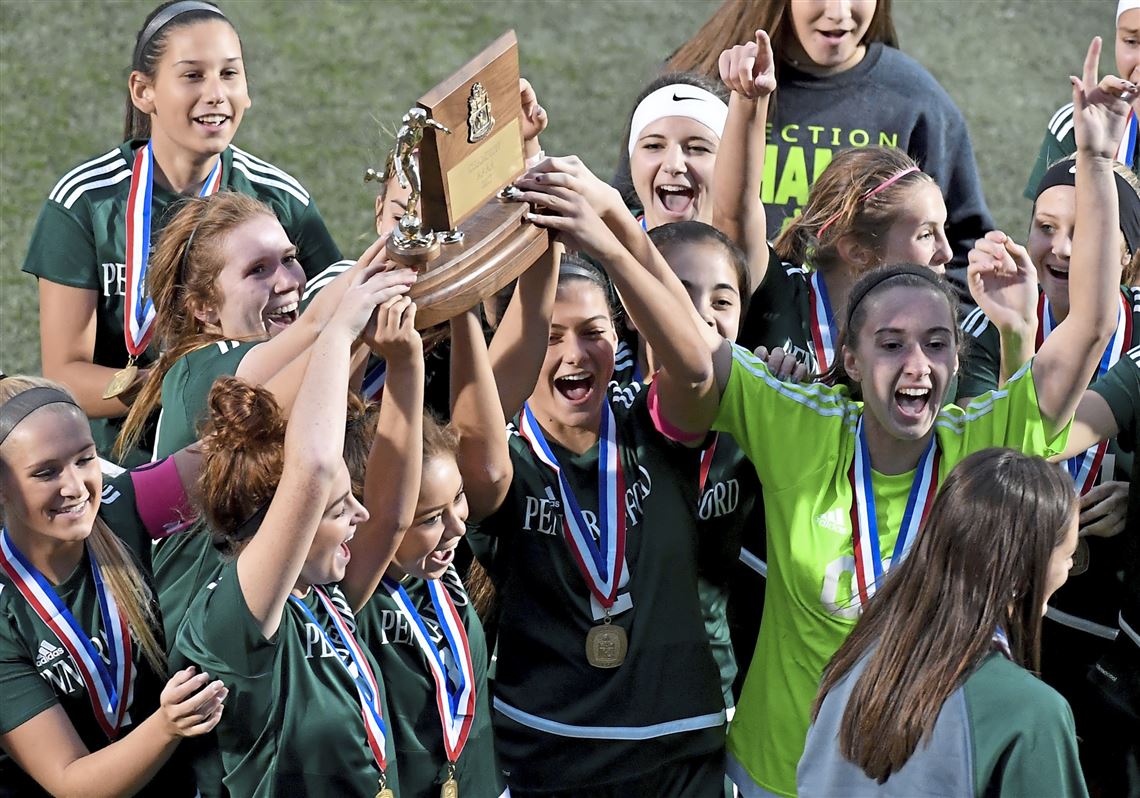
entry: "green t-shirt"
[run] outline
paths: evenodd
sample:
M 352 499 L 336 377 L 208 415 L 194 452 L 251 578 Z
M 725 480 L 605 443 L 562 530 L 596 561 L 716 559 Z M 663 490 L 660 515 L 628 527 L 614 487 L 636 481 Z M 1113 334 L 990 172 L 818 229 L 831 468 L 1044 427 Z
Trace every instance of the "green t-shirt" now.
M 156 542 L 152 552 L 153 572 L 164 623 L 165 636 L 171 649 L 177 637 L 177 632 L 193 600 L 205 585 L 216 579 L 224 564 L 221 553 L 211 544 L 211 533 L 204 523 L 200 522 L 187 532 L 162 539 Z
M 226 710 L 216 730 L 225 772 L 224 783 L 231 795 L 252 798 L 289 795 L 324 796 L 375 796 L 380 772 L 369 747 L 356 685 L 338 658 L 347 654 L 331 619 L 312 588 L 303 601 L 322 626 L 318 629 L 292 600 L 287 600 L 276 635 L 267 641 L 243 598 L 234 561 L 194 599 L 175 645 L 182 656 L 223 681 L 230 690 Z M 399 796 L 394 744 L 390 727 L 385 742 L 388 784 Z M 324 587 L 351 632 L 355 627 L 353 616 L 337 586 Z M 388 717 L 381 672 L 367 650 L 363 651 L 380 685 L 382 714 Z M 333 641 L 330 647 L 320 629 Z
M 217 377 L 235 375 L 242 358 L 261 341 L 246 341 L 218 340 L 188 353 L 176 361 L 163 378 L 161 396 L 162 406 L 154 446 L 155 458 L 169 455 L 199 440 L 199 426 L 206 419 L 209 393 Z
M 128 362 L 123 330 L 126 281 L 126 212 L 134 153 L 142 141 L 129 141 L 68 171 L 52 189 L 37 219 L 22 271 L 52 282 L 98 292 L 93 363 L 119 369 Z M 265 161 L 232 146 L 222 153 L 222 190 L 236 191 L 259 199 L 271 207 L 294 245 L 307 275 L 312 277 L 341 257 L 314 202 L 298 180 Z M 151 209 L 151 241 L 152 247 L 184 197 L 154 184 Z M 108 457 L 123 418 L 90 420 L 100 456 Z M 139 366 L 149 366 L 156 352 L 151 347 L 139 358 Z M 129 464 L 144 462 L 147 458 L 136 454 Z
M 862 403 L 850 399 L 845 388 L 784 383 L 774 379 L 760 360 L 738 346 L 714 428 L 732 434 L 754 465 L 764 487 L 768 564 L 765 612 L 752 664 L 729 732 L 728 748 L 755 782 L 767 790 L 786 796 L 795 793 L 795 769 L 802 750 L 812 704 L 823 668 L 850 631 L 858 615 L 850 512 L 853 498 L 849 477 Z M 950 405 L 942 409 L 934 426 L 940 452 L 939 480 L 971 452 L 1000 445 L 1044 457 L 1062 451 L 1069 429 L 1047 441 L 1029 365 L 1000 390 L 979 398 L 965 409 Z M 890 551 L 895 544 L 914 474 L 887 476 L 872 472 L 881 551 Z
M 406 798 L 435 798 L 448 775 L 440 716 L 436 703 L 436 686 L 423 651 L 419 647 L 408 619 L 382 585 L 357 616 L 359 640 L 373 653 L 383 673 L 390 707 L 391 724 L 401 776 L 401 794 Z M 488 653 L 482 625 L 453 566 L 440 578 L 460 616 L 469 641 L 476 696 L 476 711 L 468 739 L 456 763 L 455 775 L 461 794 L 494 798 L 502 794 L 506 786 L 496 764 L 487 681 Z M 402 586 L 425 624 L 432 642 L 442 652 L 449 674 L 455 667 L 425 581 L 409 577 Z
M 1083 798 L 1087 795 L 1079 759 L 1072 711 L 1063 697 L 1029 672 L 995 652 L 989 654 L 949 698 L 907 762 L 883 784 L 877 783 L 841 754 L 836 740 L 851 693 L 868 665 L 869 655 L 862 658 L 829 692 L 812 727 L 798 771 L 798 791 L 805 796 L 842 795 L 848 798 L 908 798 L 919 795 L 962 796 L 1002 796 L 1006 798 Z
M 51 707 L 61 705 L 88 751 L 104 748 L 109 741 L 96 720 L 81 671 L 54 632 L 39 617 L 4 572 L 0 570 L 0 697 L 0 735 L 9 732 Z M 99 514 L 132 553 L 144 578 L 148 577 L 150 537 L 136 507 L 133 483 L 129 471 L 105 482 Z M 88 555 L 86 551 L 74 571 L 54 589 L 102 656 L 107 649 L 102 626 L 102 617 Z M 130 706 L 120 734 L 120 738 L 159 708 L 159 696 L 166 683 L 166 675 L 153 671 L 136 642 L 132 647 L 133 675 Z M 194 795 L 192 781 L 184 757 L 178 751 L 138 795 L 147 796 Z M 14 796 L 43 796 L 47 795 L 0 749 L 0 793 L 9 788 Z M 161 628 L 155 633 L 162 642 Z
M 501 508 L 467 535 L 496 584 L 500 605 L 493 707 L 497 749 L 507 782 L 513 790 L 580 790 L 637 777 L 688 758 L 717 751 L 723 746 L 725 710 L 717 668 L 709 648 L 697 588 L 697 507 L 698 452 L 669 442 L 654 429 L 640 384 L 610 393 L 625 479 L 626 541 L 624 576 L 610 617 L 628 633 L 628 653 L 619 668 L 601 669 L 588 665 L 585 647 L 587 634 L 605 615 L 596 607 L 563 534 L 556 478 L 517 433 L 509 435 L 514 478 Z M 551 442 L 551 446 L 589 524 L 596 524 L 598 508 L 598 445 L 578 456 Z

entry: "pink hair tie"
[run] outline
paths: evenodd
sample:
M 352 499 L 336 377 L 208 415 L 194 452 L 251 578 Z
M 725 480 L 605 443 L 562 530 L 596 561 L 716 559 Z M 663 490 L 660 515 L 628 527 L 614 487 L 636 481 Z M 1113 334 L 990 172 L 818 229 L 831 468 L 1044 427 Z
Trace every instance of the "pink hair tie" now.
M 911 166 L 894 175 L 875 187 L 864 193 L 860 198 L 860 202 L 864 202 L 892 185 L 907 175 L 921 170 L 916 166 Z M 838 220 L 842 213 L 842 210 L 831 216 L 820 228 L 817 237 L 821 237 L 828 227 Z

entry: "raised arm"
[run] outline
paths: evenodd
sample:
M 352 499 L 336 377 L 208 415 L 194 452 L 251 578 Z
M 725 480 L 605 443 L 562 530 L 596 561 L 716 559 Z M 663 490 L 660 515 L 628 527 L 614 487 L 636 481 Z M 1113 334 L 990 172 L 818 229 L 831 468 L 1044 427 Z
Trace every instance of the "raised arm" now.
M 505 499 L 513 474 L 504 423 L 504 415 L 480 322 L 476 311 L 469 311 L 451 320 L 451 422 L 459 434 L 458 463 L 468 501 L 469 521 L 477 521 L 493 513 Z M 548 334 L 544 331 L 540 339 L 545 346 Z M 562 249 L 559 244 L 550 248 Z
M 352 554 L 340 586 L 355 612 L 366 604 L 391 561 L 414 517 L 422 467 L 422 426 L 424 395 L 424 365 L 422 341 L 415 327 L 415 306 L 408 297 L 400 296 L 390 300 L 378 309 L 374 350 L 387 364 L 381 407 L 365 474 L 364 500 L 370 519 L 359 525 L 351 546 Z
M 314 345 L 286 432 L 282 476 L 260 528 L 237 557 L 237 573 L 243 596 L 267 639 L 274 635 L 290 592 L 295 586 L 319 523 L 325 511 L 335 479 L 343 465 L 343 447 L 351 348 L 378 303 L 391 299 L 394 291 L 381 274 L 357 271 L 335 316 L 324 328 Z
M 546 253 L 519 278 L 513 295 L 491 341 L 489 355 L 498 392 L 497 406 L 504 415 L 499 426 L 517 413 L 534 390 L 546 353 L 550 321 L 556 294 L 560 260 L 565 249 L 560 243 L 552 242 Z
M 1072 78 L 1075 132 L 1078 147 L 1076 161 L 1076 217 L 1070 271 L 1070 314 L 1043 343 L 1035 359 L 1034 376 L 1040 410 L 1050 436 L 1058 432 L 1071 418 L 1116 327 L 1121 266 L 1115 243 L 1120 220 L 1112 162 L 1128 112 L 1128 100 L 1136 94 L 1137 86 L 1110 75 L 1097 83 L 1097 68 L 1102 42 L 1097 36 L 1088 49 L 1082 79 Z
M 770 95 L 776 88 L 773 54 L 768 36 L 763 30 L 756 30 L 754 41 L 724 50 L 719 59 L 720 78 L 731 91 L 728 115 L 715 162 L 713 188 L 713 225 L 742 247 L 748 259 L 751 285 L 754 289 L 762 283 L 768 267 L 769 250 L 766 238 L 766 217 L 760 194 L 766 147 L 766 125 Z

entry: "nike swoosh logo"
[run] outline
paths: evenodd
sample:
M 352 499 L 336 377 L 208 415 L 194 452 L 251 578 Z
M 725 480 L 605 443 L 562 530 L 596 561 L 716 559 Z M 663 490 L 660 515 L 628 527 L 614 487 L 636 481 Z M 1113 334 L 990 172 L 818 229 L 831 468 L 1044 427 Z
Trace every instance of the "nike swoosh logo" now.
M 687 100 L 703 101 L 703 98 L 697 97 L 693 97 L 679 96 L 674 93 L 672 97 L 673 101 L 676 102 Z

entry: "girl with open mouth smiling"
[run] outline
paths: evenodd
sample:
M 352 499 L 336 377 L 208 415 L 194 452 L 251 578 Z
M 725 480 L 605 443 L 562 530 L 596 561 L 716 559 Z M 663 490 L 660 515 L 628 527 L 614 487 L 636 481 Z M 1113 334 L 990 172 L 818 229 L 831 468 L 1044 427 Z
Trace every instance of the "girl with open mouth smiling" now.
M 840 378 L 854 386 L 862 401 L 854 400 L 848 387 L 797 386 L 777 381 L 757 358 L 724 342 L 711 357 L 715 376 L 695 391 L 665 368 L 655 382 L 662 418 L 683 437 L 701 440 L 710 428 L 731 433 L 754 464 L 765 492 L 769 570 L 765 610 L 756 651 L 729 734 L 730 774 L 744 796 L 795 795 L 796 771 L 821 673 L 889 566 L 906 555 L 941 479 L 958 462 L 979 449 L 1002 445 L 1040 456 L 1061 452 L 1074 411 L 1116 325 L 1121 260 L 1112 233 L 1118 225 L 1112 158 L 1135 86 L 1114 76 L 1096 80 L 1101 40 L 1093 39 L 1081 79 L 1073 78 L 1080 151 L 1077 161 L 1077 205 L 1082 220 L 1074 241 L 1069 316 L 1001 390 L 980 397 L 966 409 L 942 405 L 959 363 L 954 294 L 944 280 L 925 265 L 886 266 L 866 273 L 851 289 L 836 355 Z M 975 299 L 1011 342 L 1035 331 L 1021 313 L 1023 292 L 1034 290 L 1032 275 L 999 262 L 971 263 L 970 286 Z M 634 316 L 652 346 L 657 344 L 639 315 Z
M 67 383 L 90 418 L 100 456 L 108 459 L 127 412 L 158 352 L 149 345 L 155 317 L 149 299 L 148 256 L 152 246 L 183 200 L 222 191 L 239 192 L 267 203 L 280 220 L 287 238 L 296 245 L 297 269 L 313 277 L 341 256 L 307 190 L 295 179 L 275 166 L 230 145 L 251 103 L 241 42 L 231 22 L 215 4 L 198 0 L 180 0 L 161 4 L 147 17 L 136 38 L 130 66 L 125 143 L 68 171 L 53 188 L 37 221 L 23 269 L 39 278 L 41 354 L 45 376 Z M 132 466 L 150 459 L 153 425 L 130 446 L 120 450 L 115 460 Z

